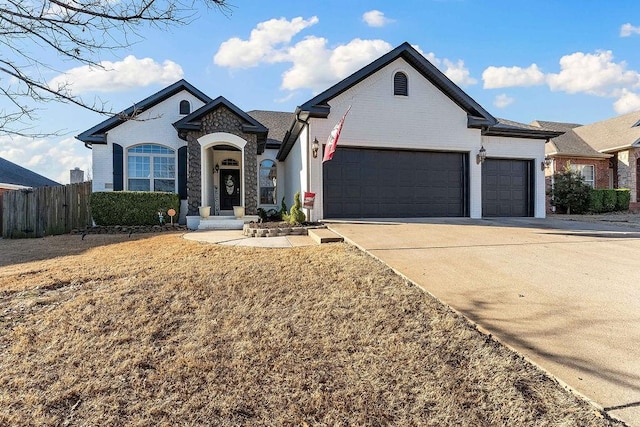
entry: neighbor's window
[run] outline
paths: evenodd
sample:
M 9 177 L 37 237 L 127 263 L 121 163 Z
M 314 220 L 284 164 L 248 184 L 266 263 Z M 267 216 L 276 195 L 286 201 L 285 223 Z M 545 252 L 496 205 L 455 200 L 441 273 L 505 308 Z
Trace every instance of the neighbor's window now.
M 132 147 L 127 150 L 127 167 L 128 191 L 146 191 L 169 192 L 175 192 L 176 188 L 175 169 L 176 159 L 174 150 L 155 144 L 145 144 Z
M 402 72 L 396 72 L 394 76 L 394 95 L 408 96 L 408 79 L 406 74 Z
M 260 204 L 274 205 L 277 204 L 276 193 L 277 169 L 275 162 L 271 160 L 265 160 L 260 163 L 259 175 L 260 197 Z
M 580 173 L 584 178 L 585 182 L 593 188 L 595 188 L 595 176 L 594 165 L 575 165 L 571 164 L 571 169 Z
M 182 100 L 179 105 L 179 113 L 182 115 L 186 115 L 190 114 L 190 105 L 189 101 L 185 100 Z

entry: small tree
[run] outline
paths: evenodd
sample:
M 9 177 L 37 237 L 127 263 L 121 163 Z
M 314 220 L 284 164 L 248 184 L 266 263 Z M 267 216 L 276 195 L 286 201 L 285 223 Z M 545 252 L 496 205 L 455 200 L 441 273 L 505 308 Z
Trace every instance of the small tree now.
M 568 161 L 564 171 L 556 172 L 553 177 L 554 181 L 550 193 L 552 197 L 550 202 L 561 212 L 578 214 L 586 212 L 589 206 L 589 200 L 591 189 L 589 185 L 585 183 L 584 178 L 578 171 L 572 170 Z

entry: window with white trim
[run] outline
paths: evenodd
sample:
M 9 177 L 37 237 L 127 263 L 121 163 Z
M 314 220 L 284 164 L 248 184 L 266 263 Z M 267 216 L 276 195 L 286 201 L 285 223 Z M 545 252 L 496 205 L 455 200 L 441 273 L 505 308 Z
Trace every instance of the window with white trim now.
M 176 161 L 175 150 L 156 144 L 143 144 L 127 148 L 127 189 L 130 191 L 139 191 L 176 192 Z
M 271 160 L 265 160 L 260 163 L 259 174 L 259 182 L 260 204 L 267 205 L 276 205 L 277 203 L 276 193 L 277 173 L 277 167 L 275 162 Z
M 584 179 L 585 182 L 593 188 L 595 188 L 595 169 L 594 165 L 581 165 L 571 164 L 571 168 L 572 170 L 580 173 Z

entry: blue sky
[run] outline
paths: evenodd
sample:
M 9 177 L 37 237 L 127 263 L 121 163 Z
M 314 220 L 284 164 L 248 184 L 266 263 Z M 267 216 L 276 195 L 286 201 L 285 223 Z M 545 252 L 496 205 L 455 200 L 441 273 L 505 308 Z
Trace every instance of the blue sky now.
M 189 25 L 168 30 L 142 28 L 142 37 L 128 50 L 111 52 L 103 57 L 105 70 L 89 70 L 53 57 L 47 59 L 59 71 L 46 76 L 51 83 L 67 80 L 84 99 L 100 98 L 118 112 L 183 77 L 213 98 L 221 94 L 244 110 L 257 109 L 291 111 L 318 93 L 405 41 L 413 45 L 494 116 L 527 123 L 537 119 L 587 124 L 640 109 L 640 18 L 636 18 L 637 2 L 629 0 L 575 0 L 526 2 L 514 0 L 333 1 L 231 0 L 232 10 L 225 15 L 214 9 L 198 11 L 198 18 Z M 0 137 L 0 156 L 61 182 L 68 183 L 68 170 L 76 166 L 90 172 L 90 151 L 72 137 L 106 118 L 70 105 L 48 104 L 33 127 L 39 133 L 64 129 L 64 136 L 36 139 Z

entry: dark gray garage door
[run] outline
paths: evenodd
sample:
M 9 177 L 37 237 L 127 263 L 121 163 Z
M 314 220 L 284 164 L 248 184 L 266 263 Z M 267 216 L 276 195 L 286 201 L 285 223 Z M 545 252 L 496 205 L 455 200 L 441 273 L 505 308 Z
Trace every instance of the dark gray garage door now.
M 533 216 L 533 176 L 532 161 L 507 159 L 487 159 L 482 165 L 482 216 L 487 217 L 522 217 Z
M 385 218 L 418 217 L 455 217 L 468 216 L 468 155 L 464 153 L 388 150 L 352 148 L 338 148 L 332 160 L 323 164 L 324 218 Z

